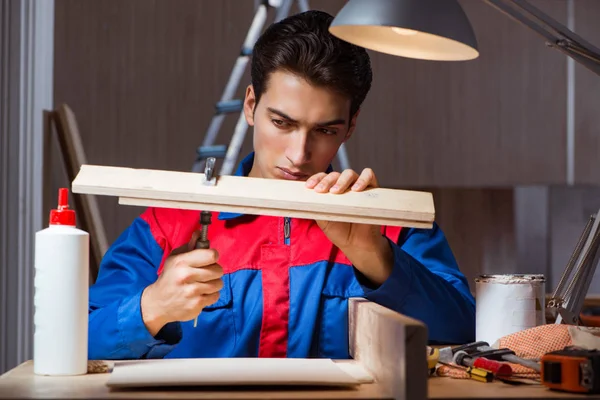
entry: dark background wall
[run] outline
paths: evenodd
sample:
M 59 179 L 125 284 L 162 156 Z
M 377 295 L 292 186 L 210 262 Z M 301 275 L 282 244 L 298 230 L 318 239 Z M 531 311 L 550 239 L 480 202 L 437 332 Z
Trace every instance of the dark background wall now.
M 461 0 L 479 40 L 481 58 L 470 62 L 440 63 L 405 59 L 371 52 L 374 74 L 373 88 L 364 105 L 356 134 L 347 146 L 352 168 L 372 167 L 385 187 L 432 190 L 436 204 L 437 218 L 470 282 L 481 272 L 549 272 L 564 265 L 587 212 L 574 203 L 567 184 L 568 81 L 566 56 L 546 47 L 541 38 L 479 0 Z M 56 0 L 55 59 L 55 104 L 67 103 L 76 114 L 89 163 L 189 171 L 206 129 L 252 19 L 254 0 Z M 575 183 L 596 185 L 600 180 L 599 131 L 600 78 L 576 65 L 575 94 Z M 537 0 L 531 2 L 566 25 L 569 3 L 573 1 L 575 30 L 600 45 L 600 3 L 594 0 Z M 141 212 L 139 208 L 118 205 L 115 198 L 98 198 L 110 242 Z M 310 7 L 336 13 L 345 2 L 340 0 L 310 0 Z M 219 143 L 228 143 L 237 117 L 229 116 L 220 133 Z M 595 208 L 598 204 L 594 189 L 576 188 L 578 195 Z M 65 184 L 55 159 L 54 185 Z M 247 134 L 243 154 L 251 150 L 251 131 Z M 248 81 L 248 72 L 239 89 L 240 97 Z M 528 192 L 529 187 L 545 188 L 542 192 Z

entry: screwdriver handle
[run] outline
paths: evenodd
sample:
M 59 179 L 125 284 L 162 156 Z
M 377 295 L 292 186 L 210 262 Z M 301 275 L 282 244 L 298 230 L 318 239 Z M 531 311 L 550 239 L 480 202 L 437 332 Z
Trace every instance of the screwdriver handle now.
M 200 218 L 201 231 L 198 239 L 195 244 L 195 249 L 210 249 L 210 242 L 208 239 L 208 227 L 211 223 L 211 219 L 212 213 L 208 211 L 202 211 Z M 195 329 L 197 326 L 197 321 L 198 317 L 195 317 L 193 325 Z
M 195 246 L 196 249 L 210 249 L 210 242 L 208 239 L 208 227 L 211 223 L 211 218 L 212 214 L 208 211 L 201 211 L 200 221 L 201 229 L 200 234 L 196 243 Z
M 490 371 L 497 376 L 501 376 L 506 377 L 512 375 L 512 370 L 511 366 L 505 363 L 499 362 L 494 360 L 490 360 L 483 357 L 478 357 L 473 362 L 473 367 L 479 368 Z
M 478 381 L 488 383 L 493 381 L 494 376 L 492 372 L 484 369 L 472 367 L 468 367 L 466 372 L 467 372 L 470 378 Z

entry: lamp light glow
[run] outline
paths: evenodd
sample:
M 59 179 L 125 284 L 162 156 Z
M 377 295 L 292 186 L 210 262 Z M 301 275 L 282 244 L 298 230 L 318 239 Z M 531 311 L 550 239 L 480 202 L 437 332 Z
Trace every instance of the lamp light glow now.
M 397 27 L 393 27 L 390 29 L 396 33 L 401 35 L 408 36 L 412 36 L 418 34 L 419 32 L 409 29 Z
M 457 0 L 349 0 L 333 20 L 329 30 L 336 37 L 362 47 L 392 55 L 428 60 L 447 61 L 462 61 L 477 58 L 479 54 L 476 38 L 468 18 Z

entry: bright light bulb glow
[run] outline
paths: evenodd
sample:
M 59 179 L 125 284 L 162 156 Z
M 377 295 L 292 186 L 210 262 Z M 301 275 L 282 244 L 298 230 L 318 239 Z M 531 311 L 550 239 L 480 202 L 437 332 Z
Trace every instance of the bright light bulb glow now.
M 417 34 L 419 32 L 414 30 L 409 29 L 396 27 L 392 27 L 392 31 L 400 35 L 407 36 L 412 36 Z

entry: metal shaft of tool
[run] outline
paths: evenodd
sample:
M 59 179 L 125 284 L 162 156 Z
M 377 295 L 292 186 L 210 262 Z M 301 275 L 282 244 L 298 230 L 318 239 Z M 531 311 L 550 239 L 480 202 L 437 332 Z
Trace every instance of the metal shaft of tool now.
M 530 368 L 537 372 L 541 372 L 541 366 L 537 361 L 529 360 L 519 357 L 513 354 L 504 354 L 502 357 L 503 360 L 516 364 L 519 364 L 525 367 Z M 477 351 L 484 351 L 497 350 L 489 346 L 477 346 Z
M 203 242 L 205 242 L 209 239 L 207 239 L 208 233 L 208 227 L 207 225 L 203 225 L 201 229 L 201 235 L 200 237 Z
M 459 351 L 458 351 L 454 354 L 452 359 L 455 364 L 462 365 L 468 367 L 473 367 L 473 362 L 474 364 L 473 358 L 469 356 L 467 352 L 463 350 Z
M 532 369 L 539 373 L 541 371 L 541 367 L 539 363 L 537 361 L 529 360 L 524 359 L 516 356 L 517 355 L 504 355 L 503 358 L 505 360 L 512 363 L 519 364 Z
M 531 360 L 527 360 L 519 357 L 513 354 L 506 354 L 501 356 L 503 360 L 513 363 L 522 365 L 526 367 L 534 370 L 539 373 L 541 371 L 541 367 L 539 363 L 535 361 Z M 487 351 L 494 350 L 494 348 L 487 346 L 478 346 L 477 349 L 479 351 Z
M 200 219 L 201 229 L 201 233 L 199 239 L 197 243 L 196 248 L 208 248 L 210 247 L 208 239 L 208 227 L 211 223 L 211 212 L 208 210 L 202 210 Z M 215 157 L 210 157 L 206 159 L 205 172 L 205 180 L 206 184 L 211 184 L 213 177 L 216 159 Z
M 214 157 L 208 157 L 206 161 L 205 170 L 204 172 L 206 181 L 207 183 L 211 181 L 213 177 L 216 160 L 216 158 Z

